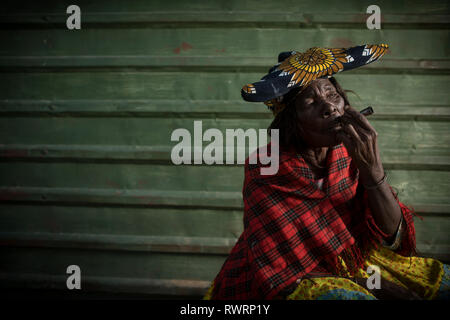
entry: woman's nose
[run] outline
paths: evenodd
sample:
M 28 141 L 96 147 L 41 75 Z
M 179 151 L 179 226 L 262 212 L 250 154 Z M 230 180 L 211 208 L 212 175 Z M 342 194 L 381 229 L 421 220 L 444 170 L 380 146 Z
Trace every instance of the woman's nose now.
M 331 116 L 336 113 L 337 113 L 337 108 L 334 104 L 327 102 L 324 101 L 322 104 L 322 116 L 325 118 L 327 118 Z

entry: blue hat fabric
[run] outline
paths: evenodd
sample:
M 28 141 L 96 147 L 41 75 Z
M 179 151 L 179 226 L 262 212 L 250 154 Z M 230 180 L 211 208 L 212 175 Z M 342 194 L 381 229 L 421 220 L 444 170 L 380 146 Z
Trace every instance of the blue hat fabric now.
M 263 102 L 275 113 L 282 110 L 275 110 L 275 106 L 281 107 L 280 103 L 284 95 L 294 88 L 306 86 L 315 79 L 330 77 L 336 73 L 349 70 L 366 65 L 379 59 L 388 51 L 388 44 L 368 45 L 369 44 L 347 48 L 325 48 L 313 47 L 302 53 L 295 51 L 291 51 L 281 52 L 278 57 L 278 63 L 270 69 L 268 74 L 258 81 L 244 86 L 241 90 L 241 94 L 243 99 L 250 102 Z

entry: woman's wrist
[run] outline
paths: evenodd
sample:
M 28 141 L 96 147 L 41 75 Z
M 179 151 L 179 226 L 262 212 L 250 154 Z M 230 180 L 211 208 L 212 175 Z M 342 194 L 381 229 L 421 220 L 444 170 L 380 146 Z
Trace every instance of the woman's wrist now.
M 383 184 L 386 181 L 387 177 L 383 169 L 379 167 L 379 169 L 372 170 L 367 172 L 367 173 L 363 171 L 360 171 L 360 181 L 366 189 L 371 189 L 376 188 Z
M 365 189 L 376 189 L 380 186 L 386 182 L 387 178 L 387 174 L 384 174 L 384 175 L 379 181 L 375 183 L 369 184 L 362 183 Z

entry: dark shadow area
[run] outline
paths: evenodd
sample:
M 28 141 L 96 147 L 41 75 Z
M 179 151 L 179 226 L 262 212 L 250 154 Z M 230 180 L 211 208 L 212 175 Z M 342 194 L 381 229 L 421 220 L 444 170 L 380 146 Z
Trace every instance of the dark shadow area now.
M 201 300 L 202 296 L 188 296 L 166 295 L 145 294 L 129 293 L 94 292 L 88 292 L 64 290 L 57 290 L 25 289 L 1 289 L 1 299 L 4 300 L 68 300 Z

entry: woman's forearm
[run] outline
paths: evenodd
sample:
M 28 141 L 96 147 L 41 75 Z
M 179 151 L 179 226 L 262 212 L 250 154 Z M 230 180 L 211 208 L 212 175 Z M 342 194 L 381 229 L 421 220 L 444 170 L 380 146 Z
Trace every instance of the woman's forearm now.
M 401 220 L 402 213 L 400 207 L 397 202 L 387 182 L 381 183 L 381 185 L 374 189 L 367 189 L 369 206 L 376 224 L 383 232 L 387 234 L 391 237 L 395 235 Z
M 386 182 L 386 178 L 381 159 L 378 147 L 377 138 L 378 134 L 373 127 L 365 117 L 350 106 L 347 106 L 345 113 L 342 117 L 343 130 L 337 134 L 343 142 L 359 171 L 359 182 L 364 185 L 368 193 L 369 203 L 375 222 L 381 231 L 391 236 L 395 234 L 401 220 L 401 209 L 396 200 L 389 186 Z

